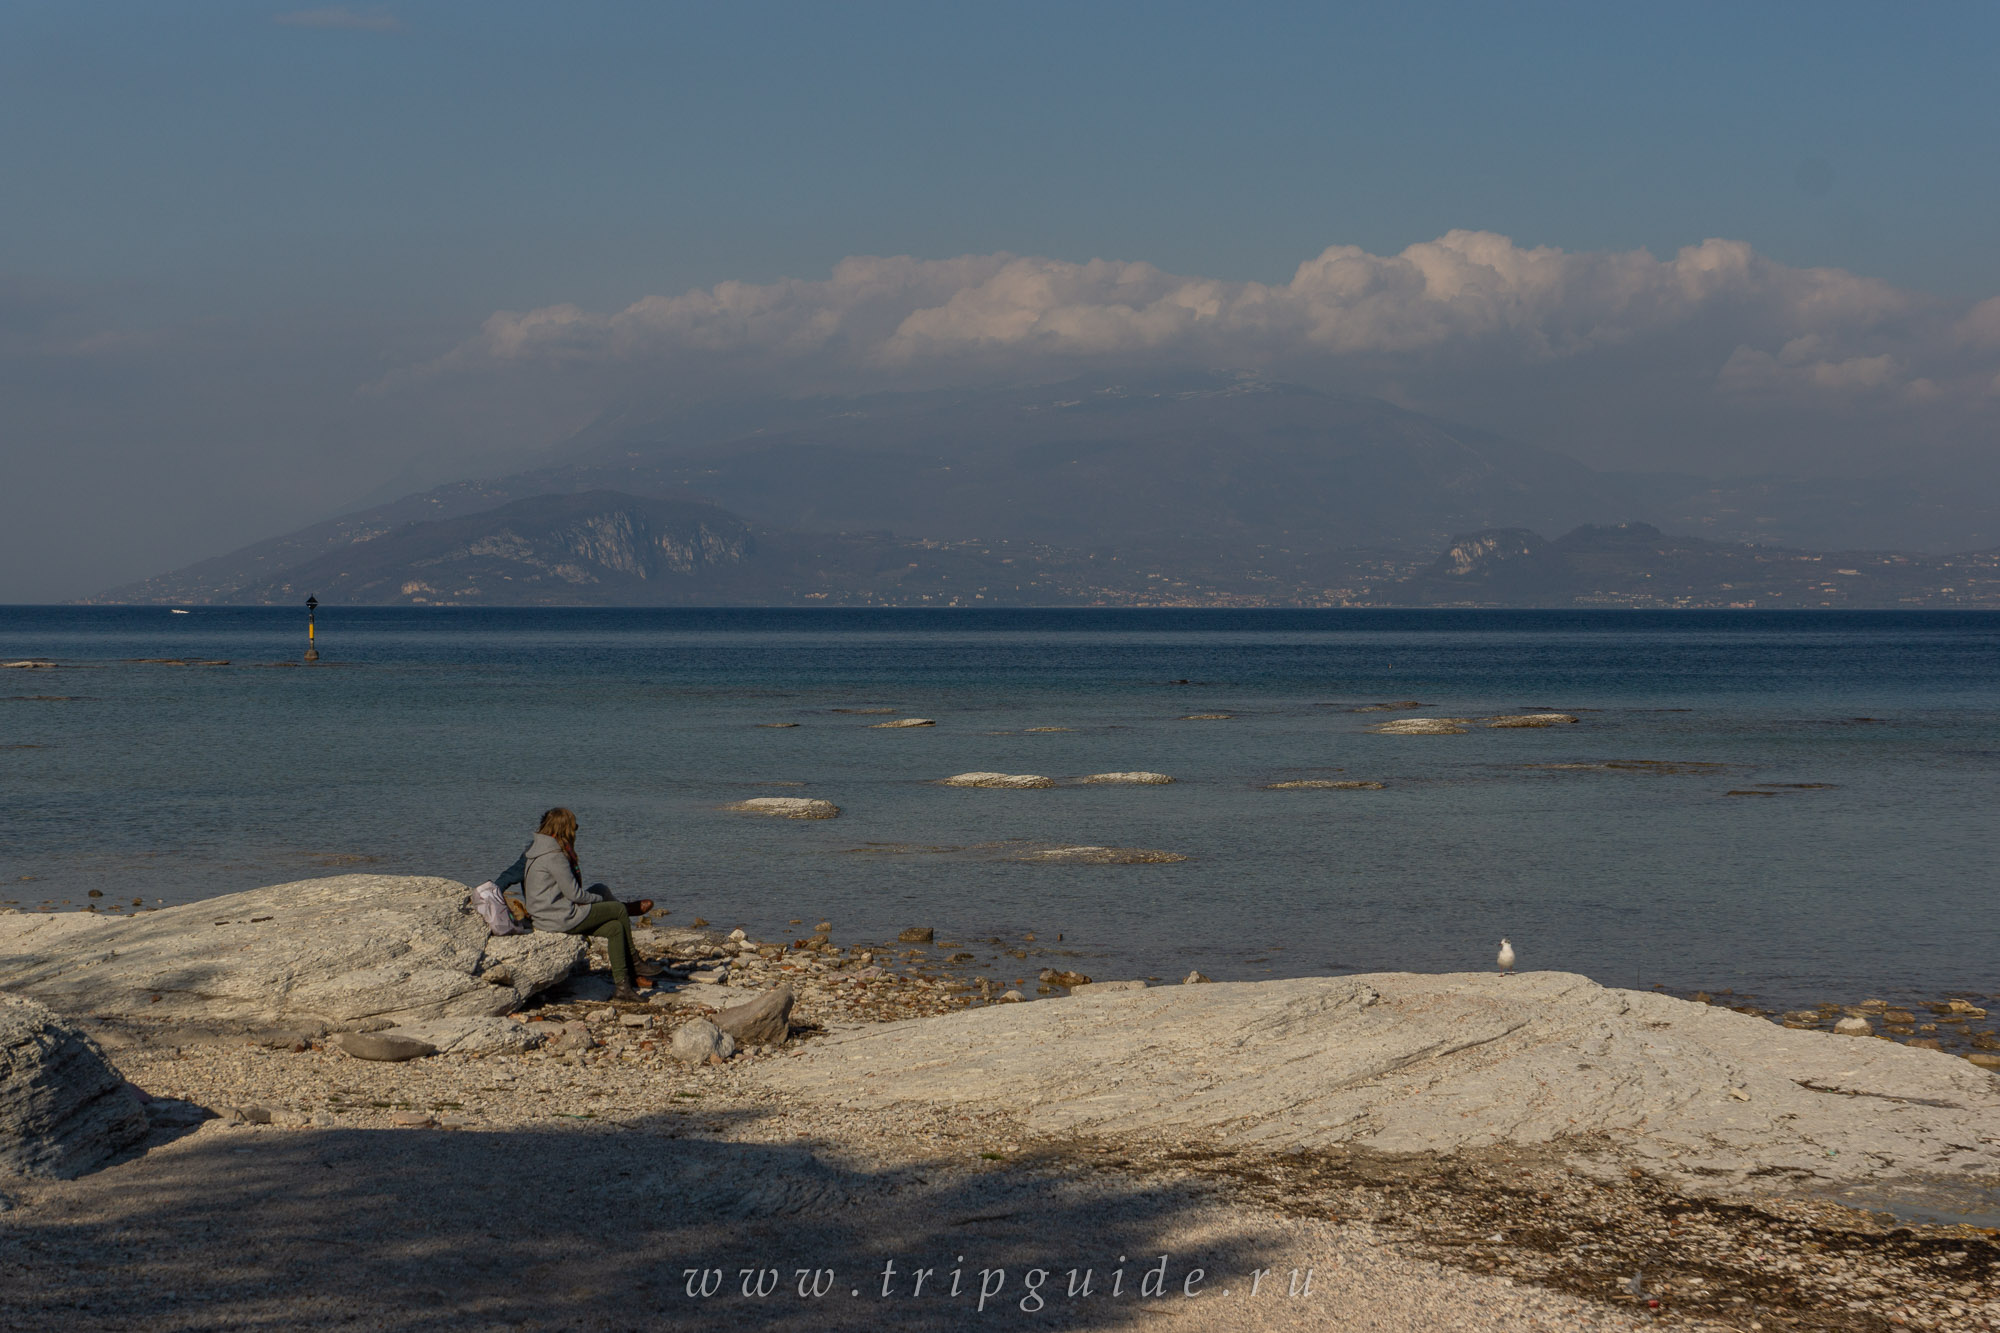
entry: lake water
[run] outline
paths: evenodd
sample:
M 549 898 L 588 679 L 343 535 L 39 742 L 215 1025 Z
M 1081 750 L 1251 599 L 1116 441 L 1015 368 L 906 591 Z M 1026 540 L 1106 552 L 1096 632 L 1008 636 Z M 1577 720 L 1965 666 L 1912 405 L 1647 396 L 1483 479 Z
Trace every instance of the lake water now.
M 1490 968 L 1500 936 L 1512 938 L 1524 968 L 1577 970 L 1610 984 L 1729 989 L 1770 1004 L 2000 992 L 1995 806 L 2000 796 L 2000 614 L 1261 611 L 320 610 L 321 665 L 292 669 L 304 646 L 302 612 L 263 608 L 0 608 L 0 659 L 55 658 L 60 670 L 0 672 L 1 899 L 24 907 L 176 902 L 347 870 L 485 879 L 514 858 L 545 806 L 576 808 L 585 874 L 693 917 L 778 938 L 831 919 L 837 941 L 881 938 L 913 923 L 971 942 L 1001 981 L 1051 963 L 1099 976 L 1250 978 L 1319 972 Z M 1390 715 L 1353 710 L 1388 700 L 1422 700 L 1425 715 L 1475 717 L 1545 707 L 1576 713 L 1578 725 L 1436 736 L 1370 735 Z M 936 780 L 968 769 L 1072 777 L 1131 768 L 1171 773 L 1174 785 L 953 790 Z M 1161 864 L 1035 864 L 1018 856 L 1060 844 L 1162 849 L 1188 858 Z M 821 796 L 845 812 L 832 821 L 775 821 L 718 809 L 757 794 Z M 1382 791 L 1272 791 L 1266 784 L 1307 777 L 1382 781 Z M 1030 933 L 1047 952 L 1020 963 L 994 949 Z M 147 657 L 229 659 L 209 668 L 129 663 Z M 935 718 L 933 728 L 874 729 L 885 716 Z

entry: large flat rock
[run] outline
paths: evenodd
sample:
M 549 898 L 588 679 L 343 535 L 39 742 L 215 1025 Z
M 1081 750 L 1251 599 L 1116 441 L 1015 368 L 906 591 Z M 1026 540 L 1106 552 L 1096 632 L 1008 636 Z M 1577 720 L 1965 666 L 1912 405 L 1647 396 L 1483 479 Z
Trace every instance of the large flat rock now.
M 1396 1152 L 1572 1142 L 1581 1156 L 1599 1155 L 1713 1187 L 1782 1181 L 1804 1185 L 1927 1177 L 2000 1184 L 2000 1079 L 1958 1058 L 1879 1040 L 1784 1029 L 1765 1020 L 1655 994 L 1604 988 L 1580 975 L 1388 974 L 1149 988 L 986 1008 L 842 1033 L 761 1075 L 777 1090 L 860 1108 L 916 1103 L 1013 1108 L 1042 1133 L 1174 1134 L 1242 1148 L 1346 1145 Z
M 72 1179 L 143 1141 L 150 1129 L 139 1100 L 127 1090 L 125 1080 L 90 1038 L 72 1023 L 32 1000 L 0 994 L 0 1173 Z
M 61 1013 L 159 1022 L 225 1030 L 285 1028 L 378 1029 L 427 1019 L 500 1015 L 569 974 L 586 956 L 583 940 L 565 935 L 490 936 L 462 884 L 439 878 L 345 875 L 272 886 L 123 918 L 87 913 L 0 915 L 0 989 L 35 998 Z

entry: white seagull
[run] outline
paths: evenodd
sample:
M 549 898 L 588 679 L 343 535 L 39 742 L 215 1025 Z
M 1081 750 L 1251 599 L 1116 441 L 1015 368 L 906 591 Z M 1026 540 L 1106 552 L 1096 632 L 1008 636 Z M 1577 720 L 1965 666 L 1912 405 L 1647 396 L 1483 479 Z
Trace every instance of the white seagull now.
M 1496 961 L 1503 974 L 1511 974 L 1516 960 L 1515 952 L 1509 940 L 1503 937 L 1501 941 Z

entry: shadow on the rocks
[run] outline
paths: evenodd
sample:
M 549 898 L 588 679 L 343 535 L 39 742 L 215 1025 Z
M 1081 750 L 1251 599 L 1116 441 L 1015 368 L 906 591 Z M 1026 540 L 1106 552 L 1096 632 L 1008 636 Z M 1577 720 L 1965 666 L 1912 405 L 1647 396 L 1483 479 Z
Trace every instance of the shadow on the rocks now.
M 859 1168 L 822 1143 L 731 1143 L 696 1136 L 730 1116 L 664 1114 L 620 1127 L 591 1125 L 518 1131 L 216 1129 L 174 1151 L 111 1167 L 0 1221 L 0 1327 L 135 1329 L 369 1329 L 954 1328 L 970 1323 L 1015 1328 L 1117 1327 L 1144 1316 L 1140 1284 L 1167 1254 L 1166 1298 L 1185 1302 L 1189 1269 L 1205 1269 L 1202 1296 L 1268 1268 L 1264 1299 L 1280 1299 L 1288 1260 L 1239 1227 L 1187 1231 L 1194 1195 L 1087 1169 L 1058 1175 L 956 1149 L 967 1169 Z M 1071 1299 L 1072 1270 L 1093 1270 L 1093 1295 Z M 1035 1269 L 1047 1272 L 1037 1301 L 1025 1287 Z M 913 1295 L 916 1270 L 933 1270 Z M 1122 1265 L 1121 1295 L 1109 1290 Z

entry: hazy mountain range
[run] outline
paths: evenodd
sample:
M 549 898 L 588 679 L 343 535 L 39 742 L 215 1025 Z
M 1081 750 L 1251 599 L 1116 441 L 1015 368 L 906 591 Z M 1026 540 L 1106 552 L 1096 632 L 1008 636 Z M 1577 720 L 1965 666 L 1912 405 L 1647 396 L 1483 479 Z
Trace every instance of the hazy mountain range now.
M 888 395 L 717 410 L 664 423 L 609 416 L 565 443 L 544 465 L 499 480 L 450 484 L 369 507 L 90 600 L 104 602 L 287 602 L 532 604 L 1352 604 L 1721 605 L 1776 596 L 1806 602 L 1804 559 L 1745 552 L 1740 543 L 1936 552 L 2000 545 L 2000 522 L 1920 476 L 1848 482 L 1599 473 L 1562 454 L 1356 396 L 1330 395 L 1238 374 L 1134 381 L 1096 378 L 1018 390 Z M 1963 600 L 1950 566 L 1923 559 L 1884 563 L 1848 555 L 1840 567 L 1882 571 L 1818 579 L 1829 605 L 1904 605 Z

